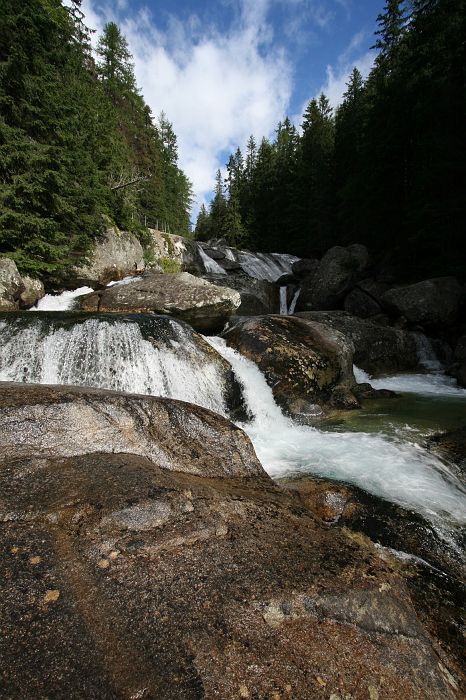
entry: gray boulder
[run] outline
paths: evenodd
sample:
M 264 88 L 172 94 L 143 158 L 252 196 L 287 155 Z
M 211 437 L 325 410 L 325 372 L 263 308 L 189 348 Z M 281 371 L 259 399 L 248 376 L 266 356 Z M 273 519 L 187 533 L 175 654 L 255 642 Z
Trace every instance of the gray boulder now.
M 242 272 L 226 276 L 220 275 L 210 275 L 205 277 L 213 284 L 233 289 L 239 292 L 241 299 L 241 303 L 235 313 L 240 316 L 252 316 L 264 314 L 272 314 L 278 312 L 279 302 L 279 294 L 276 285 L 266 280 L 261 280 L 253 278 Z
M 317 417 L 336 408 L 358 408 L 359 404 L 352 392 L 355 383 L 353 375 L 353 345 L 340 332 L 322 324 L 290 316 L 275 316 L 256 317 L 237 322 L 223 334 L 228 345 L 237 349 L 240 353 L 256 363 L 271 387 L 276 401 L 287 413 L 302 423 L 309 423 Z
M 458 341 L 454 350 L 453 361 L 448 370 L 448 373 L 455 378 L 460 386 L 466 387 L 466 335 L 463 335 Z
M 319 322 L 338 330 L 354 344 L 354 363 L 359 367 L 374 376 L 389 373 L 414 370 L 418 367 L 418 354 L 416 340 L 413 334 L 404 330 L 374 323 L 367 319 L 362 319 L 351 315 L 343 311 L 335 311 L 331 312 L 304 312 L 296 314 L 301 318 Z
M 298 309 L 302 311 L 309 310 L 328 310 L 340 308 L 346 295 L 364 275 L 369 265 L 369 255 L 365 246 L 354 244 L 345 248 L 338 246 L 331 248 L 322 258 L 316 271 L 303 281 L 301 293 L 298 302 Z
M 29 308 L 33 306 L 41 299 L 45 296 L 45 289 L 43 283 L 39 280 L 25 275 L 22 279 L 25 289 L 21 293 L 19 302 L 21 308 Z
M 370 278 L 365 280 L 360 281 L 346 297 L 344 303 L 344 310 L 356 316 L 363 318 L 368 318 L 380 315 L 382 312 L 382 304 L 381 300 L 384 294 L 387 290 L 387 286 L 379 283 L 373 279 Z
M 457 319 L 460 309 L 463 293 L 462 287 L 454 277 L 443 277 L 423 281 L 415 284 L 391 289 L 383 295 L 382 300 L 387 310 L 394 314 L 404 316 L 410 324 L 424 326 L 444 326 L 453 324 Z
M 16 310 L 18 306 L 17 302 L 24 287 L 23 281 L 19 273 L 14 261 L 6 257 L 0 258 L 0 310 L 5 311 Z
M 204 272 L 204 266 L 200 256 L 198 243 L 193 240 L 177 235 L 159 231 L 155 229 L 149 229 L 150 237 L 150 241 L 148 248 L 150 255 L 156 263 L 166 266 L 169 261 L 180 271 L 185 271 L 194 274 L 198 274 Z
M 319 260 L 315 259 L 300 259 L 292 263 L 291 269 L 294 276 L 300 279 L 313 275 L 317 270 L 319 266 Z
M 130 275 L 141 273 L 144 269 L 144 253 L 140 242 L 132 233 L 120 231 L 115 227 L 107 229 L 104 235 L 94 243 L 94 247 L 90 254 L 88 263 L 74 268 L 67 280 L 68 286 L 73 287 L 82 285 L 94 287 L 104 285 L 113 280 L 118 280 Z
M 134 313 L 145 313 L 150 312 L 170 315 L 185 321 L 196 330 L 204 331 L 220 330 L 232 314 L 237 310 L 241 303 L 241 298 L 238 292 L 228 288 L 216 286 L 203 279 L 198 278 L 188 273 L 165 274 L 151 273 L 124 285 L 116 285 L 79 298 L 81 309 L 88 311 Z

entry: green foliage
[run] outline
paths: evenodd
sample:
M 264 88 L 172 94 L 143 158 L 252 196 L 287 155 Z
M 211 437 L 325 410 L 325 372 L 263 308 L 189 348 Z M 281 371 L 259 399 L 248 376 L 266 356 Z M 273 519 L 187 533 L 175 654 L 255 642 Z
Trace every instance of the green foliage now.
M 161 268 L 164 273 L 169 273 L 171 274 L 181 272 L 181 267 L 180 263 L 173 259 L 168 257 L 160 257 L 157 261 Z
M 25 4 L 12 0 L 2 0 L 2 20 L 0 27 L 0 252 L 14 258 L 22 271 L 41 276 L 56 276 L 83 258 L 108 217 L 120 228 L 134 230 L 144 244 L 148 235 L 142 225 L 145 220 L 164 219 L 175 233 L 189 232 L 190 184 L 177 165 L 176 139 L 167 120 L 160 127 L 153 124 L 150 112 L 137 88 L 128 45 L 114 22 L 107 25 L 99 42 L 99 63 L 95 67 L 90 50 L 90 33 L 83 23 L 79 0 L 74 0 L 67 9 L 60 0 L 30 0 Z

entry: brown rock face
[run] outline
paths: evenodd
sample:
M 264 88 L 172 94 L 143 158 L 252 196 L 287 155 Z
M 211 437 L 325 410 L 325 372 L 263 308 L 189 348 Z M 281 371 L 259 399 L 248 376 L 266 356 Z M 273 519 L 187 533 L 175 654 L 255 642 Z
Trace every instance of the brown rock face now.
M 2 555 L 0 559 L 2 695 L 9 698 L 68 697 L 179 700 L 246 698 L 278 698 L 294 700 L 327 700 L 331 697 L 430 700 L 461 698 L 458 681 L 417 620 L 403 581 L 368 546 L 360 545 L 343 534 L 324 529 L 295 501 L 268 481 L 213 479 L 161 468 L 153 459 L 127 454 L 83 454 L 71 457 L 17 455 L 13 448 L 0 465 L 0 514 Z M 208 463 L 214 456 L 196 443 L 192 457 Z M 223 462 L 224 431 L 218 435 L 217 460 Z M 183 433 L 177 438 L 187 452 L 191 444 Z
M 275 316 L 261 316 L 238 322 L 224 334 L 227 343 L 257 364 L 272 388 L 275 399 L 289 414 L 304 422 L 320 414 L 324 408 L 355 408 L 359 405 L 351 390 L 354 385 L 352 370 L 352 346 L 343 335 L 329 327 L 295 317 Z
M 153 273 L 125 285 L 117 285 L 80 298 L 81 308 L 86 311 L 143 313 L 148 312 L 171 315 L 185 321 L 198 331 L 208 331 L 221 329 L 231 314 L 240 306 L 241 300 L 239 293 L 228 288 L 218 287 L 188 273 L 163 274 Z

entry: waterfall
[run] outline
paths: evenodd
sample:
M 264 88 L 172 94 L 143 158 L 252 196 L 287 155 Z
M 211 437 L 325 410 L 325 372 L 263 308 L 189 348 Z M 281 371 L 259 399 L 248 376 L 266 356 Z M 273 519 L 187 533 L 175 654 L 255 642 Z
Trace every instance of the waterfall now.
M 138 321 L 132 316 L 103 315 L 89 318 L 83 316 L 59 314 L 26 314 L 13 320 L 0 320 L 0 381 L 86 386 L 134 393 L 163 396 L 196 403 L 223 415 L 227 414 L 224 395 L 227 388 L 216 364 L 212 360 L 207 349 L 196 343 L 193 334 L 183 325 L 171 319 L 160 317 L 140 316 Z
M 205 272 L 209 274 L 218 274 L 225 275 L 227 274 L 223 267 L 221 267 L 218 263 L 205 253 L 202 246 L 198 245 L 198 249 L 199 253 L 204 265 Z
M 288 312 L 291 316 L 294 313 L 299 296 L 300 296 L 301 288 L 297 288 L 292 299 Z
M 280 289 L 280 315 L 288 315 L 287 294 L 288 287 L 286 286 L 281 286 Z
M 282 275 L 291 273 L 292 264 L 300 258 L 294 256 L 283 254 L 250 253 L 246 251 L 239 251 L 239 262 L 243 271 L 251 277 L 261 280 L 266 280 L 273 282 L 279 279 Z
M 254 417 L 251 422 L 241 425 L 251 439 L 261 463 L 270 475 L 276 477 L 297 474 L 313 474 L 320 477 L 334 479 L 357 486 L 375 495 L 417 512 L 432 522 L 446 525 L 466 523 L 466 493 L 453 473 L 437 458 L 417 445 L 374 434 L 350 432 L 324 432 L 314 428 L 297 425 L 284 416 L 274 400 L 272 392 L 257 365 L 227 346 L 222 338 L 208 338 L 212 346 L 230 362 L 243 390 L 249 411 Z
M 71 291 L 65 291 L 58 295 L 47 294 L 37 302 L 36 306 L 31 308 L 30 311 L 64 311 L 72 309 L 75 306 L 77 298 L 94 291 L 91 287 L 81 287 Z
M 443 368 L 428 337 L 421 333 L 413 333 L 416 341 L 419 364 L 430 372 L 442 372 Z

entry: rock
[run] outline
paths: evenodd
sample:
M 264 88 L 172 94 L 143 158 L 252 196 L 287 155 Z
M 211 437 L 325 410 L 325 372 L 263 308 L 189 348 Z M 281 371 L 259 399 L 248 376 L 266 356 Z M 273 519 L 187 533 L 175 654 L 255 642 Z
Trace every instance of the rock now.
M 310 422 L 323 410 L 334 408 L 355 408 L 360 406 L 351 391 L 354 384 L 352 368 L 353 345 L 341 333 L 321 324 L 286 316 L 263 316 L 240 321 L 223 333 L 226 342 L 258 365 L 272 389 L 276 402 L 291 416 L 304 423 Z
M 120 231 L 116 227 L 108 228 L 103 236 L 97 240 L 90 255 L 89 263 L 80 266 L 73 269 L 67 283 L 70 288 L 81 286 L 89 286 L 93 287 L 104 285 L 113 280 L 117 280 L 142 272 L 144 268 L 144 255 L 142 246 L 136 237 L 128 232 Z
M 291 285 L 296 285 L 298 284 L 298 280 L 294 275 L 290 273 L 287 273 L 279 277 L 275 283 L 278 287 L 286 286 Z
M 462 287 L 454 277 L 443 277 L 423 281 L 415 284 L 391 289 L 383 295 L 382 301 L 389 312 L 405 317 L 410 324 L 422 326 L 446 326 L 454 323 L 459 314 L 463 293 Z
M 19 460 L 31 457 L 70 457 L 92 453 L 112 454 L 117 452 L 141 456 L 164 469 L 210 477 L 266 477 L 247 436 L 226 419 L 199 406 L 164 398 L 125 394 L 96 389 L 25 384 L 2 383 L 0 398 L 0 461 L 14 454 Z
M 457 465 L 462 472 L 466 475 L 466 426 L 456 430 L 430 436 L 427 441 L 427 444 L 430 449 L 445 459 Z
M 452 363 L 448 369 L 448 373 L 455 378 L 460 386 L 466 387 L 466 335 L 462 335 L 458 341 L 454 350 Z
M 234 260 L 226 259 L 227 258 L 224 259 L 219 261 L 220 266 L 227 272 L 233 272 L 242 270 L 241 266 L 238 261 Z
M 177 265 L 179 271 L 185 271 L 194 274 L 201 274 L 204 270 L 204 266 L 200 257 L 198 243 L 190 239 L 172 234 L 166 233 L 153 229 L 149 229 L 151 240 L 148 247 L 152 257 L 157 262 L 170 260 Z
M 13 310 L 17 308 L 16 302 L 18 301 L 21 293 L 24 289 L 24 284 L 14 261 L 6 257 L 0 257 L 0 310 L 5 311 Z
M 418 615 L 434 637 L 455 660 L 461 669 L 464 646 L 461 623 L 464 605 L 463 569 L 456 550 L 450 550 L 445 545 L 445 541 L 430 524 L 415 514 L 354 487 L 348 487 L 341 484 L 304 477 L 302 478 L 281 480 L 282 484 L 299 498 L 300 502 L 328 527 L 344 528 L 353 532 L 357 541 L 366 536 L 376 543 L 377 550 L 382 558 L 393 565 L 405 579 Z
M 409 700 L 459 700 L 458 679 L 453 665 L 419 623 L 404 581 L 369 543 L 359 542 L 342 531 L 325 528 L 293 496 L 276 487 L 262 472 L 247 437 L 231 424 L 210 413 L 182 403 L 136 397 L 116 397 L 64 389 L 16 388 L 1 393 L 1 416 L 31 416 L 22 439 L 5 454 L 0 464 L 0 514 L 2 555 L 0 562 L 2 692 L 5 697 L 65 697 L 114 698 L 156 698 L 162 700 L 194 700 L 198 698 L 287 698 L 298 700 L 326 700 L 333 695 L 358 698 L 376 694 L 385 700 L 400 700 L 400 687 Z M 119 452 L 131 416 L 139 429 L 132 446 L 137 448 L 146 432 L 153 451 L 146 456 Z M 60 409 L 45 426 L 59 439 L 47 449 L 34 421 L 54 408 Z M 59 456 L 82 429 L 89 441 L 88 452 Z M 110 450 L 111 432 L 124 404 L 127 418 L 115 434 L 115 450 Z M 89 416 L 94 410 L 100 429 L 90 431 Z M 74 409 L 74 432 L 65 427 Z M 106 434 L 109 440 L 107 453 L 99 451 Z M 165 468 L 166 457 L 175 470 Z
M 358 383 L 352 390 L 357 399 L 361 401 L 369 399 L 378 399 L 395 398 L 399 396 L 393 391 L 386 389 L 376 389 L 372 387 L 369 383 Z
M 225 260 L 226 256 L 225 252 L 223 250 L 211 247 L 206 246 L 207 245 L 201 245 L 205 253 L 211 258 L 216 261 Z
M 261 280 L 253 278 L 242 272 L 228 276 L 220 275 L 206 275 L 205 278 L 213 284 L 217 286 L 224 286 L 235 290 L 239 292 L 241 299 L 241 303 L 235 313 L 239 316 L 251 316 L 276 313 L 279 309 L 279 294 L 275 284 L 265 280 Z
M 197 278 L 188 273 L 161 274 L 155 273 L 148 273 L 142 277 L 125 285 L 116 285 L 79 298 L 82 310 L 89 311 L 130 313 L 144 313 L 151 312 L 170 315 L 185 321 L 197 331 L 210 331 L 221 329 L 227 320 L 241 304 L 241 297 L 237 291 L 227 288 L 216 286 L 203 279 Z
M 354 363 L 359 367 L 370 374 L 375 376 L 383 374 L 414 370 L 418 367 L 418 358 L 416 341 L 414 335 L 404 330 L 394 328 L 373 323 L 367 319 L 361 319 L 342 311 L 332 312 L 311 312 L 297 313 L 298 317 L 326 324 L 344 334 L 354 345 Z
M 344 310 L 353 315 L 363 318 L 367 318 L 379 315 L 382 310 L 377 301 L 369 294 L 358 286 L 356 286 L 346 297 L 344 301 Z
M 40 280 L 25 276 L 22 278 L 25 288 L 20 297 L 20 306 L 23 308 L 29 308 L 33 306 L 41 299 L 45 296 L 45 289 L 43 284 Z
M 294 276 L 300 279 L 313 275 L 317 270 L 319 266 L 319 260 L 315 259 L 299 259 L 292 264 L 292 272 Z
M 355 244 L 347 247 L 336 246 L 327 251 L 314 274 L 304 280 L 300 297 L 298 301 L 298 307 L 300 311 L 311 310 L 328 310 L 340 308 L 345 297 L 367 270 L 369 263 L 369 255 L 365 246 Z

